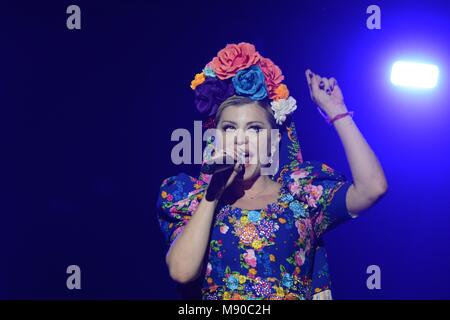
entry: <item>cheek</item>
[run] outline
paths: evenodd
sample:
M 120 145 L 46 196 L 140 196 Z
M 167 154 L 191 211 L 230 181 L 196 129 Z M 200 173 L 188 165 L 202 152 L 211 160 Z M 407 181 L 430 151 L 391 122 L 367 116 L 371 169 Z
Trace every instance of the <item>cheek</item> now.
M 234 151 L 235 144 L 234 141 L 234 136 L 230 134 L 227 134 L 223 136 L 223 142 L 222 140 L 223 147 L 224 149 L 229 151 L 232 152 Z

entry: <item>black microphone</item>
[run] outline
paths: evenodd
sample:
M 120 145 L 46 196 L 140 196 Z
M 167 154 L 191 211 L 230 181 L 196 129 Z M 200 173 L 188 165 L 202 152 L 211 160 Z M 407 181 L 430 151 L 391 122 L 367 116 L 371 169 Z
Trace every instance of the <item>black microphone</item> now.
M 205 174 L 213 174 L 227 170 L 233 168 L 237 162 L 238 161 L 228 155 L 224 155 L 220 163 L 216 163 L 219 161 L 212 159 L 207 161 L 202 165 L 201 172 Z

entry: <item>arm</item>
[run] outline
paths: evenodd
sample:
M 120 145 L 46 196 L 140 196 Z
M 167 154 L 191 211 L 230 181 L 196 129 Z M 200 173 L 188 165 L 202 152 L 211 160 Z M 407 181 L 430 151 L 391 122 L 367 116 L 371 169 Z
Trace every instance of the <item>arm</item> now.
M 334 122 L 334 125 L 343 144 L 347 159 L 352 173 L 353 183 L 348 190 L 346 200 L 348 211 L 355 215 L 373 205 L 387 190 L 387 182 L 382 168 L 376 156 L 364 138 L 351 117 L 345 117 Z
M 211 225 L 217 204 L 217 200 L 209 201 L 203 197 L 195 213 L 171 245 L 166 256 L 166 263 L 169 269 L 169 273 L 173 280 L 181 283 L 185 283 L 195 279 L 200 274 L 203 259 L 207 248 Z
M 387 190 L 387 182 L 382 168 L 375 154 L 363 136 L 351 117 L 348 116 L 335 121 L 333 124 L 342 142 L 351 171 L 353 180 L 353 183 L 348 190 L 346 197 L 347 210 L 355 216 L 360 212 L 372 206 Z M 347 108 L 343 100 L 343 96 L 335 78 L 326 79 L 314 74 L 310 70 L 306 70 L 306 76 L 310 90 L 311 97 L 316 104 L 331 118 L 338 114 L 347 112 Z
M 201 272 L 203 262 L 208 245 L 213 219 L 218 202 L 224 191 L 234 180 L 239 172 L 242 168 L 241 164 L 236 164 L 233 170 L 227 170 L 213 175 L 203 198 L 189 221 L 181 232 L 172 243 L 166 256 L 166 263 L 169 269 L 169 273 L 173 280 L 182 283 L 186 283 L 197 278 Z

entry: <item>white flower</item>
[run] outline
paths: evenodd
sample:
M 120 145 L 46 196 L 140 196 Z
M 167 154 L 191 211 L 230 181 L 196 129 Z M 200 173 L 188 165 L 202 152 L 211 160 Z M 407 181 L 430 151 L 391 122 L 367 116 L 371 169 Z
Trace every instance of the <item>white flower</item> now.
M 274 112 L 274 116 L 276 120 L 277 124 L 281 125 L 286 119 L 287 118 L 285 117 L 297 109 L 296 100 L 291 96 L 289 96 L 288 99 L 284 99 L 276 100 L 271 102 L 271 108 Z

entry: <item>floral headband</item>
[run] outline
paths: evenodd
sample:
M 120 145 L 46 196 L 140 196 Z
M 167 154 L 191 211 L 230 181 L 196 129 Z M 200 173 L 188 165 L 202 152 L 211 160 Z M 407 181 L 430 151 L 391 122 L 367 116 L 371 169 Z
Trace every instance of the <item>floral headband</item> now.
M 291 114 L 297 108 L 296 101 L 292 96 L 289 96 L 289 91 L 286 85 L 282 83 L 284 76 L 279 67 L 272 62 L 269 58 L 265 58 L 256 51 L 254 45 L 244 42 L 237 44 L 229 44 L 223 49 L 206 65 L 201 73 L 196 74 L 194 79 L 191 83 L 191 87 L 195 93 L 195 106 L 200 113 L 209 117 L 206 127 L 213 127 L 214 116 L 220 104 L 232 95 L 246 96 L 254 100 L 270 99 L 271 108 L 274 112 L 274 116 L 277 124 L 281 125 L 286 119 L 287 115 Z

